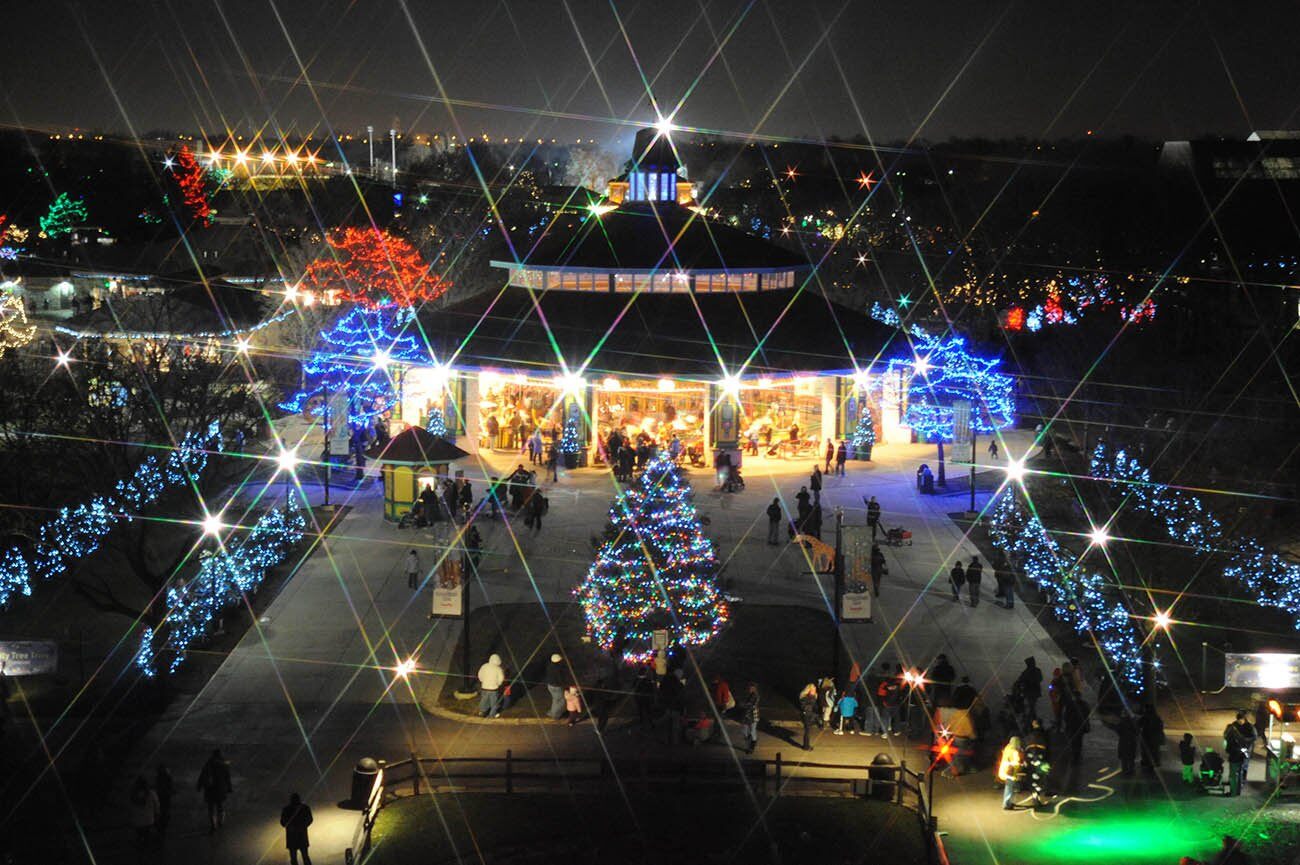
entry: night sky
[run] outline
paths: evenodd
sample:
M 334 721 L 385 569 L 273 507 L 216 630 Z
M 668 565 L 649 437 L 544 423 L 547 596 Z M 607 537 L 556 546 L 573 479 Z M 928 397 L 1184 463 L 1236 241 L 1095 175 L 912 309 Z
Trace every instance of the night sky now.
M 687 96 L 677 123 L 719 131 L 813 138 L 864 133 L 881 140 L 979 135 L 1045 137 L 1133 133 L 1163 139 L 1214 133 L 1243 138 L 1251 129 L 1292 128 L 1300 99 L 1300 56 L 1292 42 L 1300 27 L 1300 3 L 1078 2 L 823 2 L 642 0 L 629 2 L 514 0 L 510 2 L 187 0 L 126 2 L 8 4 L 0 51 L 0 124 L 142 132 L 156 128 L 327 131 L 375 126 L 470 135 L 626 138 L 625 122 L 653 120 L 642 75 L 666 111 Z

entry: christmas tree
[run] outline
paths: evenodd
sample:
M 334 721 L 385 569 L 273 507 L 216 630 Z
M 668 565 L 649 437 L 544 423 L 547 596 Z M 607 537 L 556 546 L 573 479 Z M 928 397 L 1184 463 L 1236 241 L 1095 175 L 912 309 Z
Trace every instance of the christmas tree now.
M 917 359 L 910 362 L 911 373 L 905 422 L 918 433 L 939 441 L 953 441 L 955 404 L 962 400 L 970 404 L 970 425 L 978 433 L 989 433 L 1014 423 L 1014 384 L 1011 377 L 996 371 L 1000 359 L 979 357 L 966 350 L 965 338 L 954 336 L 943 339 L 924 335 L 913 344 Z
M 434 436 L 445 438 L 447 433 L 446 419 L 442 409 L 435 406 L 430 409 L 426 424 L 426 430 Z
M 175 158 L 174 177 L 181 193 L 182 201 L 190 217 L 205 226 L 212 217 L 212 209 L 209 202 L 206 173 L 187 146 L 183 146 Z
M 728 608 L 715 583 L 719 564 L 712 544 L 703 534 L 690 489 L 667 454 L 654 457 L 636 483 L 624 490 L 613 502 L 606 539 L 577 594 L 583 608 L 589 634 L 604 649 L 618 651 L 627 662 L 644 662 L 653 657 L 652 637 L 657 629 L 667 631 L 669 645 L 700 646 L 718 634 L 728 619 Z
M 873 419 L 869 408 L 863 405 L 859 416 L 857 425 L 850 439 L 855 453 L 859 459 L 870 460 L 872 450 L 876 440 Z
M 38 219 L 41 231 L 46 237 L 55 238 L 72 232 L 79 224 L 84 223 L 87 217 L 87 211 L 83 200 L 79 199 L 74 200 L 65 192 L 59 194 L 51 204 L 46 215 Z
M 407 329 L 412 317 L 411 311 L 388 306 L 373 308 L 357 306 L 343 317 L 330 329 L 321 334 L 318 347 L 303 365 L 306 386 L 280 405 L 282 409 L 295 413 L 308 411 L 314 416 L 322 418 L 332 395 L 345 394 L 348 402 L 348 424 L 361 425 L 390 410 L 396 397 L 389 365 L 400 362 L 427 362 L 429 358 L 420 341 Z
M 572 455 L 578 454 L 580 450 L 579 425 L 577 417 L 569 416 L 564 423 L 559 448 L 561 453 Z

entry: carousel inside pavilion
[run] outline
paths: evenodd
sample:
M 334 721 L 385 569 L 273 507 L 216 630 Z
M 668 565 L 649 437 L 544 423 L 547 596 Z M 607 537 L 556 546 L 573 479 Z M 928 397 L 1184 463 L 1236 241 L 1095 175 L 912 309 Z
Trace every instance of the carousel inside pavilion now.
M 618 429 L 631 441 L 652 441 L 664 447 L 676 436 L 685 455 L 710 463 L 718 450 L 732 451 L 732 460 L 804 458 L 823 451 L 827 439 L 847 440 L 868 408 L 878 443 L 910 440 L 911 431 L 899 426 L 898 394 L 888 381 L 873 379 L 873 367 L 899 332 L 862 312 L 834 305 L 820 289 L 808 261 L 794 252 L 704 217 L 667 136 L 642 130 L 626 174 L 610 182 L 606 200 L 579 214 L 557 214 L 537 237 L 521 236 L 511 244 L 516 257 L 491 262 L 507 277 L 499 290 L 420 314 L 419 327 L 438 363 L 403 367 L 393 426 L 445 424 L 447 437 L 469 452 L 521 451 L 536 429 L 547 442 L 565 440 L 566 460 L 579 465 L 605 462 L 604 442 Z

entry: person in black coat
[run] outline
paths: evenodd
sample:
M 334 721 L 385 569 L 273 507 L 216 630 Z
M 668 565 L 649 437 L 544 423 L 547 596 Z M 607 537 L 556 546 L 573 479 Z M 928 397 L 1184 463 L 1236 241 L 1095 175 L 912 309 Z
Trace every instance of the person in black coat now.
M 202 768 L 195 788 L 202 793 L 207 807 L 211 833 L 223 825 L 225 816 L 224 805 L 226 798 L 233 790 L 230 770 L 219 749 L 214 749 Z
M 884 575 L 887 571 L 885 556 L 878 545 L 873 544 L 871 549 L 870 560 L 870 571 L 873 587 L 873 592 L 875 597 L 879 597 L 880 593 L 880 586 Z
M 1165 741 L 1164 724 L 1154 705 L 1148 704 L 1143 706 L 1141 714 L 1137 722 L 1142 746 L 1141 761 L 1142 768 L 1146 773 L 1151 774 L 1161 765 L 1161 750 Z
M 980 592 L 980 583 L 982 579 L 982 565 L 978 556 L 974 556 L 966 569 L 966 579 L 969 589 L 969 594 L 971 606 L 974 607 L 978 605 Z
M 1134 774 L 1137 755 L 1139 732 L 1137 723 L 1128 711 L 1124 711 L 1121 715 L 1115 729 L 1117 734 L 1117 754 L 1123 776 L 1130 776 Z
M 962 564 L 959 559 L 954 564 L 950 574 L 950 585 L 952 592 L 952 597 L 955 602 L 960 602 L 960 596 L 961 590 L 966 581 L 966 575 Z
M 310 807 L 303 803 L 298 793 L 292 793 L 289 802 L 282 810 L 279 823 L 285 830 L 287 848 L 289 852 L 291 865 L 298 865 L 298 854 L 301 853 L 303 865 L 312 865 L 308 852 L 309 845 L 308 828 L 314 821 Z

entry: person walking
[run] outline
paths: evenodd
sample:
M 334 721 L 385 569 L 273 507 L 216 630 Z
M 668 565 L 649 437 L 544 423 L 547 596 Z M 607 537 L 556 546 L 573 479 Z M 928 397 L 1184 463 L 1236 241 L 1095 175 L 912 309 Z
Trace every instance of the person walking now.
M 310 807 L 303 803 L 298 793 L 291 793 L 288 804 L 281 810 L 280 825 L 285 829 L 286 843 L 291 865 L 298 865 L 298 855 L 301 854 L 302 865 L 312 865 L 308 850 L 309 846 L 308 827 L 313 823 L 313 816 Z
M 883 679 L 880 686 L 880 696 L 884 714 L 881 734 L 884 738 L 889 735 L 900 736 L 904 731 L 903 707 L 905 698 L 902 666 L 897 664 L 894 672 Z
M 867 521 L 870 528 L 873 542 L 876 539 L 881 517 L 881 507 L 875 495 L 866 500 Z
M 558 442 L 554 441 L 549 446 L 546 459 L 547 477 L 552 482 L 558 482 L 558 467 L 560 459 L 560 450 Z
M 571 727 L 576 725 L 580 720 L 582 713 L 582 702 L 581 691 L 576 683 L 570 683 L 564 692 L 565 706 L 568 717 L 567 725 Z
M 822 487 L 822 473 L 819 466 L 814 465 L 810 477 L 809 488 L 812 494 L 812 501 L 815 506 L 820 505 L 820 498 Z
M 565 716 L 564 689 L 568 678 L 560 654 L 555 653 L 550 656 L 545 675 L 545 682 L 551 701 L 547 714 L 552 720 L 559 720 Z
M 138 775 L 133 782 L 129 796 L 129 818 L 136 837 L 137 857 L 143 862 L 151 845 L 160 809 L 158 798 L 143 776 Z
M 165 834 L 170 823 L 171 803 L 174 791 L 174 781 L 171 774 L 164 764 L 159 764 L 155 772 L 154 791 L 159 803 L 158 819 L 156 823 L 159 834 Z
M 938 654 L 935 660 L 926 674 L 926 678 L 931 683 L 935 706 L 946 706 L 951 704 L 951 693 L 956 684 L 956 671 L 945 654 Z
M 824 473 L 829 474 L 831 471 L 833 461 L 835 457 L 836 451 L 834 443 L 832 439 L 828 439 L 826 444 L 825 455 L 825 462 Z
M 879 597 L 882 578 L 889 572 L 886 566 L 886 560 L 883 552 L 877 544 L 873 544 L 871 549 L 870 558 L 870 572 L 873 588 L 874 597 Z
M 980 583 L 982 579 L 982 565 L 978 557 L 974 555 L 966 569 L 966 579 L 968 587 L 971 607 L 978 607 L 980 592 Z
M 480 687 L 480 695 L 479 716 L 495 718 L 500 715 L 501 707 L 501 690 L 505 682 L 505 673 L 500 655 L 493 653 L 489 658 L 479 669 L 477 675 Z
M 526 523 L 536 535 L 541 533 L 543 517 L 546 511 L 547 500 L 540 489 L 535 489 L 528 502 Z
M 655 678 L 648 665 L 642 665 L 638 671 L 633 687 L 634 702 L 637 712 L 638 724 L 641 729 L 648 732 L 652 731 L 654 723 Z
M 832 717 L 837 707 L 838 699 L 835 683 L 830 677 L 823 679 L 820 699 L 821 703 L 821 727 L 830 728 Z
M 1089 717 L 1091 709 L 1080 693 L 1072 690 L 1067 694 L 1062 706 L 1062 723 L 1069 754 L 1069 760 L 1064 787 L 1066 791 L 1078 790 L 1081 767 L 1084 735 L 1090 731 Z
M 1022 760 L 1020 738 L 1013 735 L 1002 750 L 997 772 L 997 779 L 1003 783 L 1003 793 L 1002 802 L 1004 810 L 1014 810 L 1014 797 L 1017 778 L 1020 772 Z
M 1123 710 L 1116 724 L 1117 744 L 1117 754 L 1120 765 L 1122 776 L 1129 777 L 1134 774 L 1138 748 L 1139 731 L 1137 722 L 1129 711 Z
M 1185 733 L 1179 743 L 1179 754 L 1182 772 L 1182 782 L 1189 785 L 1194 785 L 1196 780 L 1195 771 L 1195 766 L 1197 755 L 1197 750 L 1192 733 Z
M 224 759 L 219 749 L 214 749 L 202 768 L 195 788 L 202 793 L 206 805 L 210 828 L 210 833 L 214 832 L 224 824 L 226 798 L 233 790 L 229 765 Z
M 952 595 L 954 602 L 960 602 L 960 598 L 961 590 L 966 581 L 966 575 L 961 561 L 957 560 L 951 569 L 949 578 Z
M 999 455 L 999 447 L 996 438 L 991 438 L 988 448 L 989 456 L 993 459 L 998 459 Z
M 779 545 L 779 528 L 782 517 L 782 509 L 778 497 L 774 497 L 771 503 L 766 509 L 766 513 L 768 520 L 768 532 L 767 543 L 770 545 Z
M 818 724 L 819 709 L 818 702 L 818 690 L 815 683 L 809 683 L 804 687 L 799 696 L 799 705 L 803 730 L 803 739 L 802 748 L 806 751 L 814 750 L 811 744 L 812 729 Z
M 408 588 L 413 590 L 418 587 L 419 576 L 421 568 L 417 550 L 411 548 L 406 559 L 406 569 Z
M 1248 774 L 1249 759 L 1257 737 L 1255 726 L 1248 721 L 1246 712 L 1240 711 L 1233 722 L 1226 727 L 1223 736 L 1223 746 L 1229 762 L 1230 795 L 1239 796 L 1244 788 Z
M 1014 608 L 1014 597 L 1015 593 L 1014 576 L 1012 572 L 995 567 L 994 574 L 997 589 L 995 594 L 1000 600 L 995 601 L 995 604 L 1009 610 Z
M 742 730 L 746 743 L 746 754 L 752 754 L 757 744 L 757 736 L 760 719 L 759 706 L 759 696 L 756 683 L 750 682 L 748 686 L 742 708 Z
M 836 468 L 836 475 L 840 477 L 844 477 L 846 473 L 845 469 L 847 460 L 847 449 L 845 441 L 841 439 L 835 452 Z
M 668 744 L 675 746 L 681 743 L 684 730 L 685 701 L 684 670 L 677 668 L 664 677 L 660 685 L 660 702 L 665 711 L 668 728 Z
M 1141 713 L 1138 719 L 1138 726 L 1142 748 L 1141 757 L 1141 765 L 1146 774 L 1154 774 L 1161 764 L 1161 751 L 1165 742 L 1164 723 L 1153 704 L 1148 703 L 1142 707 Z
M 1013 685 L 1013 693 L 1017 693 L 1022 699 L 1026 717 L 1036 717 L 1036 704 L 1042 693 L 1043 676 L 1033 657 L 1029 657 L 1024 660 L 1025 666 L 1020 675 Z

